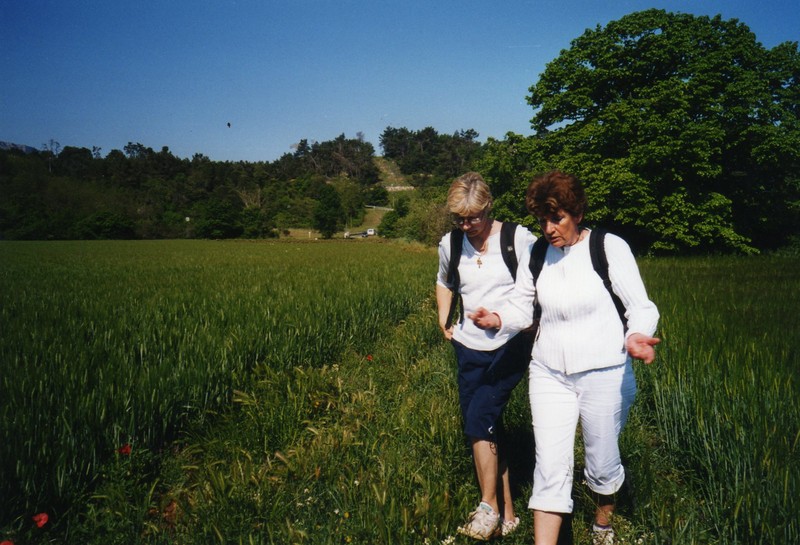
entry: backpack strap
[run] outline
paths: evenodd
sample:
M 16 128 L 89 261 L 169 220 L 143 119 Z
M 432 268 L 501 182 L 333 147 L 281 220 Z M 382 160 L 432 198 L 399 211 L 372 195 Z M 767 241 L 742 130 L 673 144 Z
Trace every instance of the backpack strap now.
M 605 250 L 604 240 L 605 240 L 606 231 L 599 229 L 595 229 L 590 234 L 590 253 L 593 267 L 595 271 L 601 278 L 605 287 L 609 293 L 616 308 L 624 329 L 627 333 L 627 319 L 625 316 L 625 307 L 618 295 L 613 290 L 612 283 L 610 279 L 608 270 L 609 266 Z
M 458 286 L 460 282 L 460 278 L 458 270 L 458 266 L 462 253 L 464 233 L 460 228 L 454 228 L 450 234 L 450 260 L 448 264 L 447 282 L 457 290 Z
M 450 234 L 450 260 L 448 264 L 447 281 L 451 288 L 452 296 L 445 327 L 448 330 L 453 324 L 455 313 L 461 299 L 459 292 L 460 278 L 458 267 L 462 253 L 464 233 L 460 228 L 454 228 Z M 463 320 L 463 305 L 461 305 L 461 317 Z
M 529 265 L 533 278 L 534 287 L 542 270 L 546 252 L 549 245 L 544 237 L 542 236 L 537 238 L 533 246 Z
M 518 264 L 518 260 L 515 247 L 515 233 L 517 228 L 517 224 L 513 222 L 502 222 L 500 237 L 501 247 L 501 253 L 505 263 L 514 281 L 516 281 L 516 275 Z
M 530 270 L 532 274 L 534 287 L 535 289 L 538 277 L 542 270 L 547 249 L 549 245 L 545 238 L 541 235 L 534 243 L 531 254 L 529 265 Z M 540 305 L 538 302 L 538 295 L 534 297 L 533 319 L 534 325 L 541 318 L 542 310 Z

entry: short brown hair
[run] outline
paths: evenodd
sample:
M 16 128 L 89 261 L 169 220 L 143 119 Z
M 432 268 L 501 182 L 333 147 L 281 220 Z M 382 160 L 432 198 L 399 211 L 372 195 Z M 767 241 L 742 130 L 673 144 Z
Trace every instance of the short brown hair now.
M 453 181 L 450 187 L 447 198 L 447 205 L 450 212 L 460 216 L 465 216 L 476 215 L 490 209 L 492 204 L 492 198 L 490 190 L 488 186 L 480 174 L 476 172 L 467 172 Z
M 526 207 L 530 213 L 538 218 L 553 216 L 558 210 L 563 210 L 575 217 L 582 217 L 587 212 L 588 204 L 582 184 L 576 176 L 558 170 L 554 170 L 537 176 L 530 183 L 526 193 Z

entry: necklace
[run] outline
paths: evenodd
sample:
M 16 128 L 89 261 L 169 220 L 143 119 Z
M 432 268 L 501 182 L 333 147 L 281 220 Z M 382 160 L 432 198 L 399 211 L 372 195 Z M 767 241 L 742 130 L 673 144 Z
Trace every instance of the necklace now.
M 583 230 L 582 228 L 578 228 L 577 234 L 574 241 L 567 245 L 565 246 L 573 246 L 579 242 L 581 241 L 582 237 Z
M 470 237 L 469 240 L 475 250 L 477 257 L 476 263 L 480 269 L 483 263 L 481 257 L 486 254 L 488 247 L 488 241 L 491 234 L 494 221 L 490 220 L 488 223 L 486 228 L 481 231 L 477 236 L 484 235 L 485 237 L 481 243 L 480 250 Z
M 476 249 L 477 258 L 476 263 L 480 269 L 483 263 L 481 259 L 482 256 L 486 254 L 488 243 L 488 237 L 482 244 L 480 249 Z

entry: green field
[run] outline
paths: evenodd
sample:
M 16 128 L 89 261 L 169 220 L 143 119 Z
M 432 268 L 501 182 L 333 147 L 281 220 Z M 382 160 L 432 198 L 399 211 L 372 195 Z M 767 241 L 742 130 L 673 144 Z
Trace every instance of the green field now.
M 437 331 L 432 293 L 436 250 L 402 243 L 144 241 L 0 243 L 0 374 L 3 392 L 0 407 L 0 538 L 20 543 L 468 543 L 452 536 L 478 497 L 471 464 L 460 430 L 452 351 Z M 661 310 L 659 358 L 652 366 L 637 365 L 640 393 L 621 445 L 632 483 L 620 497 L 619 536 L 631 543 L 794 543 L 800 541 L 800 484 L 798 366 L 800 262 L 796 257 L 648 259 L 640 263 L 650 294 Z M 531 543 L 531 518 L 525 507 L 530 484 L 532 442 L 524 383 L 508 408 L 506 423 L 513 445 L 512 462 L 522 529 L 503 543 Z M 591 506 L 577 477 L 574 543 L 587 543 Z M 38 529 L 30 517 L 45 511 L 49 523 Z

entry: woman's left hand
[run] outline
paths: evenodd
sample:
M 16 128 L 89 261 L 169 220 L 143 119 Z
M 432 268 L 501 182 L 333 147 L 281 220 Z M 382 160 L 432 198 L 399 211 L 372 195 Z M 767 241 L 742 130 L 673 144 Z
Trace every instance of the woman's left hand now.
M 654 346 L 661 342 L 661 339 L 647 336 L 641 333 L 633 333 L 626 339 L 626 348 L 629 355 L 633 358 L 642 360 L 646 364 L 650 364 L 655 358 L 655 351 Z

